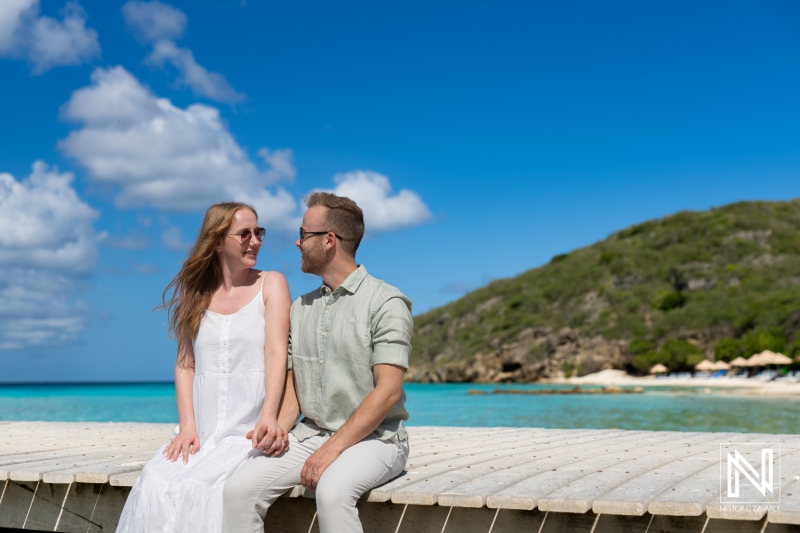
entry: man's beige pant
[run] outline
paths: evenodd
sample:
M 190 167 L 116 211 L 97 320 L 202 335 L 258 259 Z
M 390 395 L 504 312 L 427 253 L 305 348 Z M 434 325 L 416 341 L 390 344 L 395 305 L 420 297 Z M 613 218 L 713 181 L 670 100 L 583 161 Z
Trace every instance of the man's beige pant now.
M 395 437 L 389 440 L 366 439 L 345 450 L 323 473 L 318 483 L 315 494 L 320 533 L 363 532 L 355 504 L 367 490 L 387 482 L 401 473 L 405 466 L 409 450 L 407 442 Z M 227 481 L 224 488 L 223 529 L 224 533 L 261 533 L 270 531 L 269 520 L 266 516 L 269 507 L 279 496 L 300 483 L 300 473 L 306 459 L 330 437 L 331 433 L 326 432 L 300 442 L 290 433 L 290 449 L 280 457 L 268 457 L 261 454 L 253 456 L 243 463 Z

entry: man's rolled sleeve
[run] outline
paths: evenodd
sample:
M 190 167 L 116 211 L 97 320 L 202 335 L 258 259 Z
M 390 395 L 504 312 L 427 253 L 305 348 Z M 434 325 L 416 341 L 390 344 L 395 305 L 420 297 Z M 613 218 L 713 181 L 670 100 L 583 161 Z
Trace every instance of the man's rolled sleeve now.
M 372 366 L 379 364 L 391 364 L 408 369 L 411 346 L 411 337 L 413 329 L 413 320 L 408 303 L 402 297 L 392 297 L 382 304 L 373 317 L 372 326 L 372 335 L 373 351 L 371 361 Z

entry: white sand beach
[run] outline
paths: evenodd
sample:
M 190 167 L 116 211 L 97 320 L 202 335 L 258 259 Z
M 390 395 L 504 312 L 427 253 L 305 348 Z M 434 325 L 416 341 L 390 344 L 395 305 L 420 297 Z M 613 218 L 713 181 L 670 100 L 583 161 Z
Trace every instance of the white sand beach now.
M 625 371 L 609 369 L 597 373 L 575 378 L 567 378 L 560 380 L 553 380 L 552 383 L 564 383 L 580 385 L 653 386 L 668 388 L 673 387 L 700 387 L 712 389 L 729 394 L 756 396 L 794 397 L 800 400 L 800 382 L 780 381 L 763 381 L 752 378 L 746 379 L 730 377 L 704 378 L 706 377 L 677 378 L 667 377 L 659 378 L 652 376 L 640 377 L 628 375 Z

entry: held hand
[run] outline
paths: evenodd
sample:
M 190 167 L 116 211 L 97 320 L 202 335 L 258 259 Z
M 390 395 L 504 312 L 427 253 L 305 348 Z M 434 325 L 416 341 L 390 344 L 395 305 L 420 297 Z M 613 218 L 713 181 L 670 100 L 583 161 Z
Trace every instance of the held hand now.
M 288 448 L 288 436 L 285 429 L 282 428 L 274 417 L 261 417 L 253 430 L 247 433 L 246 438 L 251 440 L 253 448 L 261 449 L 266 455 L 278 455 Z
M 167 446 L 163 452 L 169 460 L 174 462 L 182 455 L 184 464 L 188 463 L 189 454 L 194 455 L 200 450 L 200 440 L 194 427 L 187 427 L 179 432 Z
M 271 456 L 279 456 L 289 449 L 289 445 L 288 432 L 283 428 L 279 426 L 275 431 L 274 434 L 271 434 L 260 442 L 257 447 L 263 450 L 264 454 Z
M 340 452 L 334 450 L 330 447 L 326 446 L 327 442 L 315 452 L 309 456 L 305 463 L 301 472 L 301 483 L 306 489 L 315 490 L 320 479 L 323 473 L 339 456 Z

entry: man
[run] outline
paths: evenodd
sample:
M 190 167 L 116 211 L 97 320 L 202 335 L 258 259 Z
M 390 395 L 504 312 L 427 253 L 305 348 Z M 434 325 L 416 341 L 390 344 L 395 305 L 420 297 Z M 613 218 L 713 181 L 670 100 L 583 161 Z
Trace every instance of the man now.
M 224 491 L 224 530 L 229 533 L 270 531 L 268 507 L 282 494 L 299 483 L 315 493 L 320 533 L 362 531 L 355 504 L 364 492 L 401 474 L 408 456 L 407 435 L 402 423 L 408 418 L 402 384 L 411 349 L 412 318 L 410 300 L 397 289 L 369 275 L 363 265 L 356 265 L 355 255 L 364 232 L 363 212 L 351 199 L 317 191 L 308 198 L 299 238 L 295 243 L 301 253 L 301 270 L 322 277 L 322 287 L 297 299 L 292 306 L 287 385 L 279 419 L 282 427 L 291 427 L 301 413 L 303 418 L 288 435 L 288 452 L 282 440 L 283 429 L 252 436 L 265 453 L 246 461 L 226 483 Z M 284 452 L 277 456 L 267 456 L 272 451 Z

